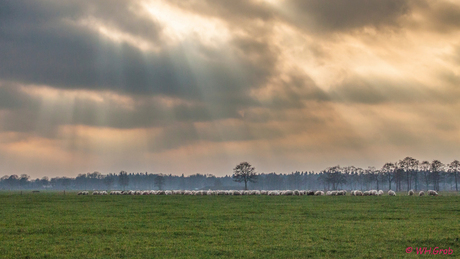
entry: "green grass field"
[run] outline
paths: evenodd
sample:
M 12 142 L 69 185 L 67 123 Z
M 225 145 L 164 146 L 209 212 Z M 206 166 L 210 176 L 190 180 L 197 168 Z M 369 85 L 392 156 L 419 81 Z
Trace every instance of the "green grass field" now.
M 416 255 L 415 247 L 450 248 L 454 251 L 451 257 L 460 257 L 460 196 L 417 197 L 401 196 L 362 197 L 342 196 L 139 196 L 78 196 L 74 193 L 23 193 L 25 194 L 0 192 L 0 258 L 217 258 L 421 258 L 431 258 L 435 255 Z M 405 249 L 414 246 L 413 253 L 407 254 Z

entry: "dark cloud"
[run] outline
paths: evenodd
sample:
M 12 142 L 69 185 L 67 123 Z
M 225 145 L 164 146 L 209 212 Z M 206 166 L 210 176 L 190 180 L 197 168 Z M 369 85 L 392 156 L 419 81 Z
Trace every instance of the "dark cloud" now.
M 458 31 L 460 28 L 460 6 L 451 2 L 445 1 L 435 1 L 431 2 L 427 2 L 423 5 L 420 5 L 419 8 L 420 13 L 426 18 L 426 23 L 419 25 L 423 27 L 428 27 L 435 31 L 439 33 L 446 33 L 454 31 Z
M 163 45 L 161 52 L 144 52 L 126 43 L 114 43 L 86 27 L 70 22 L 93 16 L 107 25 L 142 37 L 149 41 L 157 41 L 160 27 L 151 20 L 140 17 L 129 11 L 129 2 L 121 1 L 114 10 L 105 10 L 107 2 L 99 1 L 84 5 L 79 2 L 59 3 L 44 1 L 29 8 L 26 2 L 9 2 L 3 7 L 11 13 L 0 20 L 3 25 L 0 32 L 0 58 L 3 64 L 0 68 L 0 79 L 31 84 L 42 84 L 65 89 L 108 90 L 130 94 L 166 95 L 189 99 L 202 100 L 219 103 L 242 101 L 246 103 L 251 101 L 246 97 L 249 89 L 261 85 L 273 71 L 276 57 L 266 49 L 256 49 L 249 45 L 254 43 L 249 39 L 243 40 L 236 39 L 232 48 L 207 48 L 197 41 L 189 41 L 173 46 Z M 254 55 L 260 56 L 254 59 Z
M 20 109 L 24 104 L 36 102 L 34 100 L 27 95 L 23 94 L 18 90 L 19 86 L 20 85 L 14 84 L 12 84 L 0 83 L 0 110 L 9 110 Z
M 167 2 L 185 10 L 194 12 L 202 15 L 214 17 L 230 23 L 231 26 L 241 26 L 248 22 L 248 20 L 254 20 L 256 19 L 264 21 L 268 21 L 274 18 L 276 13 L 270 5 L 261 1 L 245 0 L 223 1 L 204 0 L 200 1 L 192 0 L 172 0 Z M 246 29 L 244 26 L 240 29 Z M 247 26 L 251 26 L 250 24 L 246 24 Z
M 357 76 L 346 79 L 341 83 L 331 88 L 328 92 L 329 95 L 333 101 L 355 103 L 374 104 L 378 104 L 391 102 L 394 103 L 408 103 L 431 100 L 436 100 L 435 96 L 430 96 L 430 92 L 425 85 L 416 85 L 402 81 L 399 82 L 389 79 L 375 77 L 371 78 L 364 78 Z
M 317 0 L 289 0 L 284 3 L 289 11 L 285 14 L 285 19 L 290 20 L 296 26 L 319 32 L 338 31 L 343 31 L 370 26 L 377 28 L 388 26 L 393 26 L 398 24 L 398 19 L 407 14 L 410 10 L 409 0 L 376 0 L 372 1 L 366 0 L 350 0 L 346 1 L 336 0 L 327 1 Z

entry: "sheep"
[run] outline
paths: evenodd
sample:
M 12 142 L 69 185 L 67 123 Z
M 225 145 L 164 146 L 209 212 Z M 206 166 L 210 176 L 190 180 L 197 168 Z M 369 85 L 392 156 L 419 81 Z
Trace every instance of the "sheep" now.
M 266 190 L 261 190 L 260 193 L 262 195 L 268 195 L 268 191 Z
M 94 191 L 93 190 L 92 195 L 99 195 L 99 192 L 98 191 Z
M 312 196 L 316 193 L 314 191 L 310 190 L 309 189 L 306 193 L 307 196 Z
M 388 192 L 389 197 L 390 196 L 396 196 L 396 193 L 394 191 L 390 190 Z
M 327 191 L 326 194 L 326 196 L 331 196 L 332 195 L 331 191 Z
M 354 194 L 355 192 L 355 196 L 363 196 L 363 192 L 359 190 L 355 190 Z
M 324 195 L 324 192 L 322 191 L 316 191 L 315 194 L 315 196 L 320 196 Z
M 187 191 L 184 192 L 184 195 L 193 195 L 193 193 L 192 192 L 187 190 Z
M 412 189 L 408 191 L 408 195 L 411 196 L 415 195 L 414 194 L 414 191 Z
M 282 195 L 291 196 L 293 195 L 293 191 L 291 190 L 287 190 L 283 192 Z
M 341 190 L 336 192 L 338 193 L 336 195 L 342 196 L 346 195 L 346 191 L 345 190 Z
M 379 195 L 378 194 L 378 191 L 376 190 L 370 190 L 369 193 L 370 191 L 370 195 L 375 196 Z
M 420 191 L 419 194 L 419 196 L 424 196 L 425 194 L 425 192 L 424 191 Z
M 363 194 L 363 196 L 370 196 L 370 194 L 371 196 L 370 191 L 365 191 Z
M 433 196 L 438 196 L 438 193 L 434 190 L 428 190 L 428 195 Z
M 379 190 L 378 192 L 379 196 L 383 195 L 384 194 L 383 190 Z
M 268 194 L 268 196 L 277 196 L 281 194 L 277 191 L 269 191 Z
M 298 196 L 300 196 L 301 195 L 299 191 L 300 190 L 294 190 L 293 193 L 293 195 Z

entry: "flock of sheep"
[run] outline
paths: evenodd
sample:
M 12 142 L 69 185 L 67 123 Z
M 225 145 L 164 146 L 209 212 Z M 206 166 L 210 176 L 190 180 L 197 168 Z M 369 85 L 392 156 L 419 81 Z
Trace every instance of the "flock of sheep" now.
M 164 195 L 259 195 L 278 196 L 282 195 L 289 196 L 299 196 L 303 195 L 316 196 L 342 196 L 347 195 L 347 190 L 337 190 L 324 192 L 322 191 L 300 190 L 282 190 L 284 191 L 276 190 L 240 190 L 210 190 L 206 191 L 202 190 L 195 191 L 185 190 L 156 190 L 158 191 L 150 190 L 142 191 L 138 190 L 136 191 L 131 190 L 127 191 L 93 191 L 91 195 Z M 359 190 L 351 190 L 351 196 L 381 196 L 385 193 L 381 190 L 371 190 L 363 192 Z M 428 190 L 426 195 L 435 196 L 439 194 L 433 190 Z M 77 195 L 89 195 L 89 191 L 80 191 Z M 389 196 L 396 196 L 396 192 L 389 190 L 388 193 Z M 419 191 L 418 196 L 425 196 L 425 191 Z M 415 193 L 412 189 L 407 194 L 412 197 Z

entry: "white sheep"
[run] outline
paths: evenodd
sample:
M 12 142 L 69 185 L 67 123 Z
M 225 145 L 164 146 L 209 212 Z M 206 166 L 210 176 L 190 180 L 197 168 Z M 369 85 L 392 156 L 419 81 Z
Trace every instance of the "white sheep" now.
M 433 196 L 438 196 L 438 193 L 434 190 L 428 190 L 428 195 Z
M 320 196 L 324 195 L 324 192 L 322 191 L 316 191 L 315 194 L 315 196 Z
M 389 197 L 390 196 L 396 196 L 396 193 L 394 191 L 390 190 L 388 192 Z
M 306 195 L 309 196 L 313 196 L 315 192 L 311 190 L 307 190 L 309 191 L 306 191 Z
M 363 196 L 363 192 L 359 190 L 355 190 L 354 194 L 355 192 L 355 196 Z
M 413 190 L 409 190 L 408 193 L 409 196 L 413 196 L 414 195 L 414 191 Z
M 282 195 L 291 196 L 293 195 L 293 191 L 291 190 L 287 190 L 285 191 L 284 191 Z
M 424 196 L 425 194 L 425 192 L 424 191 L 420 191 L 419 194 L 419 196 Z
M 380 196 L 384 194 L 383 190 L 379 190 L 378 193 L 379 197 Z

